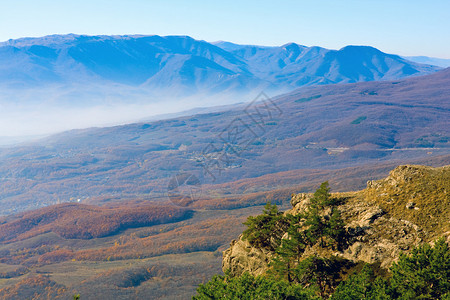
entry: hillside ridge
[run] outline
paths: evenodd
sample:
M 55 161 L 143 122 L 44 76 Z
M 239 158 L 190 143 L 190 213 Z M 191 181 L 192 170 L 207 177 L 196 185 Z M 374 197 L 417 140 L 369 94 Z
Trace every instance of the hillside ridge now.
M 68 131 L 30 144 L 0 149 L 0 214 L 9 214 L 57 203 L 58 198 L 65 202 L 80 198 L 83 203 L 102 197 L 116 198 L 120 192 L 123 198 L 139 198 L 146 194 L 151 198 L 166 198 L 168 183 L 181 170 L 188 171 L 197 177 L 205 188 L 215 178 L 219 184 L 261 177 L 280 172 L 305 169 L 334 169 L 384 163 L 390 161 L 406 162 L 449 154 L 450 136 L 448 132 L 450 116 L 449 98 L 450 90 L 450 68 L 432 74 L 398 81 L 368 82 L 303 88 L 275 98 L 264 98 L 259 102 L 251 102 L 239 107 L 212 113 L 200 113 L 196 115 L 103 128 L 96 128 Z M 249 126 L 242 137 L 232 142 L 225 139 L 225 135 L 240 119 Z M 252 114 L 277 106 L 277 114 L 264 114 L 264 126 L 260 126 L 251 119 L 245 107 L 252 108 Z M 285 188 L 299 183 L 294 180 L 278 180 L 279 184 L 271 189 Z M 246 150 L 236 155 L 223 146 L 228 143 Z M 214 162 L 216 155 L 228 154 L 229 160 L 224 162 Z M 227 192 L 240 197 L 243 191 L 228 190 Z M 204 172 L 204 163 L 212 165 L 210 172 Z M 256 193 L 267 187 L 263 184 L 253 189 Z

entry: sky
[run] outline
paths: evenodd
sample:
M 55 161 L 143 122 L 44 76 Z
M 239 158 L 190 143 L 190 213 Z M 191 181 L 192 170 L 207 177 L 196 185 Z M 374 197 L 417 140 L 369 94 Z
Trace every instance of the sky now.
M 332 49 L 339 49 L 346 45 L 370 45 L 388 53 L 411 56 L 422 55 L 450 59 L 450 0 L 323 0 L 297 1 L 285 0 L 271 1 L 261 0 L 257 1 L 235 0 L 224 1 L 172 0 L 63 0 L 0 0 L 0 41 L 25 37 L 37 37 L 52 34 L 65 34 L 70 33 L 94 35 L 103 34 L 135 34 L 188 35 L 194 38 L 211 42 L 221 40 L 229 41 L 242 44 L 277 45 L 293 42 L 308 46 L 320 46 Z

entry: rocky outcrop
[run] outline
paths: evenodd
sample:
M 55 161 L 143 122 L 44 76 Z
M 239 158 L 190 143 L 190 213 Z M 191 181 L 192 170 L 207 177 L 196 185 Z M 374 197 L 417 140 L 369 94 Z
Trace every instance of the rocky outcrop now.
M 345 227 L 349 237 L 349 241 L 347 247 L 341 251 L 325 250 L 319 255 L 333 255 L 342 257 L 355 262 L 362 261 L 369 263 L 380 263 L 382 267 L 387 268 L 398 258 L 400 254 L 424 242 L 430 242 L 443 235 L 450 244 L 450 177 L 450 166 L 435 168 L 420 166 L 407 166 L 398 167 L 391 172 L 387 178 L 376 181 L 369 181 L 366 189 L 358 192 L 331 194 L 339 203 L 338 208 L 346 225 Z M 246 271 L 256 275 L 262 274 L 267 271 L 270 260 L 275 254 L 267 250 L 255 248 L 241 238 L 232 242 L 230 248 L 224 252 L 223 261 L 223 269 L 229 271 L 235 275 L 239 275 Z M 303 212 L 307 209 L 312 194 L 297 194 L 292 196 L 291 203 L 293 208 L 285 213 L 296 215 Z M 306 250 L 305 255 L 315 254 L 316 247 Z
M 232 274 L 241 274 L 247 271 L 252 274 L 259 275 L 263 274 L 269 269 L 268 264 L 273 254 L 269 250 L 254 247 L 247 241 L 242 239 L 241 235 L 238 240 L 233 240 L 231 243 L 230 248 L 225 251 L 224 250 L 222 266 L 223 270 L 228 270 Z

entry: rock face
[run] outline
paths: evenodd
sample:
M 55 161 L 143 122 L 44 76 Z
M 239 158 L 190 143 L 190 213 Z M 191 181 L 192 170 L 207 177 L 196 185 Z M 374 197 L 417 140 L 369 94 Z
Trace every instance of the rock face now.
M 420 166 L 400 166 L 390 172 L 387 178 L 376 181 L 369 181 L 366 189 L 358 192 L 331 194 L 341 202 L 338 208 L 346 225 L 346 230 L 350 238 L 348 246 L 341 251 L 333 251 L 329 249 L 321 251 L 320 255 L 333 255 L 342 257 L 355 262 L 380 263 L 382 268 L 388 268 L 399 256 L 401 252 L 409 250 L 413 247 L 425 242 L 433 242 L 437 237 L 445 236 L 450 244 L 450 166 L 435 168 Z M 223 253 L 223 270 L 237 276 L 247 271 L 255 275 L 260 275 L 267 271 L 270 260 L 274 254 L 269 251 L 253 247 L 241 238 L 232 242 L 230 248 Z M 292 196 L 291 203 L 293 208 L 285 213 L 296 215 L 306 210 L 312 194 L 298 194 Z M 314 247 L 305 251 L 305 255 L 317 254 Z
M 241 235 L 238 240 L 233 240 L 231 243 L 230 248 L 225 251 L 224 250 L 222 266 L 223 270 L 228 270 L 233 274 L 241 274 L 247 271 L 252 274 L 261 275 L 265 273 L 268 269 L 268 264 L 273 254 L 269 251 L 262 249 L 254 247 L 247 241 L 242 239 Z
M 358 203 L 353 203 L 349 202 L 340 207 L 343 216 L 347 223 L 346 229 L 352 236 L 349 247 L 343 251 L 334 254 L 340 256 L 355 262 L 362 261 L 369 263 L 381 262 L 381 267 L 389 267 L 402 251 L 409 250 L 412 246 L 416 246 L 423 241 L 426 236 L 423 231 L 416 225 L 409 221 L 395 218 L 390 215 L 384 210 L 376 204 Z

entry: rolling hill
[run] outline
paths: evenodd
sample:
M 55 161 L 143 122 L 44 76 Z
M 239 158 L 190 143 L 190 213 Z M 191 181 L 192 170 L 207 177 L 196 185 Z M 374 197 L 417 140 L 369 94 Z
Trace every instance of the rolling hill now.
M 242 196 L 242 190 L 236 190 L 236 184 L 224 190 L 224 184 L 239 180 L 261 178 L 266 175 L 304 169 L 335 169 L 377 163 L 418 159 L 449 154 L 450 135 L 448 130 L 450 117 L 449 102 L 450 68 L 433 74 L 397 81 L 386 81 L 305 87 L 288 94 L 271 99 L 261 95 L 259 101 L 226 110 L 171 119 L 104 128 L 97 128 L 69 131 L 24 146 L 0 149 L 0 210 L 3 215 L 58 203 L 79 200 L 83 203 L 95 203 L 138 198 L 158 201 L 166 200 L 168 196 L 178 197 L 182 188 L 176 185 L 190 176 L 193 182 L 185 184 L 190 188 L 197 188 L 201 199 Z M 255 193 L 290 187 L 293 181 L 278 181 L 270 186 L 263 180 L 255 180 L 255 186 L 247 185 L 246 192 Z

